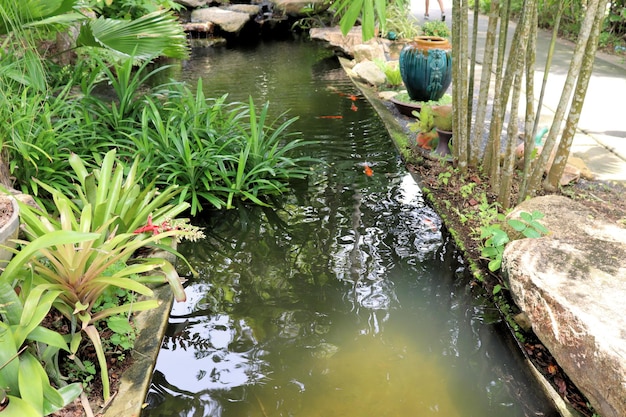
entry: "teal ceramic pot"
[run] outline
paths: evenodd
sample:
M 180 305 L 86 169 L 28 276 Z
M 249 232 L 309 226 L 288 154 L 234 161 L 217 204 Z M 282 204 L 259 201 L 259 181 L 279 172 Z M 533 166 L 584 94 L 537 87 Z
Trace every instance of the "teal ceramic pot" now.
M 433 36 L 420 36 L 403 48 L 399 57 L 399 65 L 402 79 L 409 95 L 412 100 L 419 101 L 439 100 L 445 93 L 451 83 L 452 75 L 452 67 L 451 46 L 447 39 Z

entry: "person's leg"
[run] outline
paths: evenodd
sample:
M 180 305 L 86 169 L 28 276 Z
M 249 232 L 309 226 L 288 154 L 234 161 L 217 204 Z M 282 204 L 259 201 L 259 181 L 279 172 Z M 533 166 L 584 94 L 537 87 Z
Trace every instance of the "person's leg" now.
M 429 17 L 429 0 L 425 0 L 425 12 L 424 16 L 427 21 Z M 442 0 L 438 0 L 440 1 Z
M 441 20 L 444 21 L 445 21 L 445 11 L 444 7 L 443 2 L 442 0 L 438 0 L 439 5 L 441 12 Z M 427 0 L 426 0 L 427 2 L 429 1 Z

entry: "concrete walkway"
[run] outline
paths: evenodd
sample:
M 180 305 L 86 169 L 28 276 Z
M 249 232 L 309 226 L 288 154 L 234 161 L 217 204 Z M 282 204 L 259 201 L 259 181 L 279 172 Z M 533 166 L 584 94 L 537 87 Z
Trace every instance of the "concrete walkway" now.
M 598 52 L 585 101 L 572 148 L 572 154 L 582 159 L 596 180 L 626 183 L 626 59 Z M 565 81 L 574 47 L 572 42 L 559 40 L 556 45 L 541 112 L 540 127 L 550 127 L 554 113 L 557 107 Z M 544 75 L 545 63 L 551 39 L 551 32 L 540 30 L 538 35 L 535 80 L 535 97 L 538 98 Z M 478 25 L 477 60 L 482 61 L 482 48 L 485 39 L 488 18 L 481 14 Z M 422 24 L 424 20 L 425 0 L 411 0 L 411 10 L 413 16 Z M 431 20 L 439 20 L 441 15 L 437 0 L 429 0 L 429 14 Z M 446 22 L 450 27 L 452 18 L 452 0 L 442 0 L 446 17 Z M 511 39 L 516 25 L 510 24 L 508 40 Z M 470 18 L 470 34 L 473 22 Z

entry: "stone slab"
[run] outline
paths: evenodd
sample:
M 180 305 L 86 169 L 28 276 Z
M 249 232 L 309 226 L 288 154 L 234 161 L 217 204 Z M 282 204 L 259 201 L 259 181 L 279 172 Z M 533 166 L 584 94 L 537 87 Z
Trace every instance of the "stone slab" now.
M 507 279 L 514 301 L 529 317 L 534 332 L 545 345 L 572 381 L 587 397 L 596 410 L 604 417 L 626 417 L 626 316 L 624 307 L 626 302 L 626 228 L 594 218 L 584 205 L 566 198 L 553 195 L 531 199 L 518 206 L 511 216 L 516 216 L 521 211 L 531 212 L 536 209 L 546 215 L 541 222 L 551 231 L 548 236 L 536 239 L 519 239 L 508 244 L 504 253 L 502 271 Z

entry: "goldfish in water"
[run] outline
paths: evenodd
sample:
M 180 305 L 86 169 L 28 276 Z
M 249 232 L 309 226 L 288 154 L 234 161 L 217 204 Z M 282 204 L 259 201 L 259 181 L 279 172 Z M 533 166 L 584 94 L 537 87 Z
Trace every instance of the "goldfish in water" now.
M 364 165 L 364 173 L 369 177 L 373 176 L 373 171 L 371 167 L 366 163 Z
M 358 109 L 358 108 L 353 102 L 350 109 L 351 109 L 351 110 L 356 112 Z
M 340 115 L 328 115 L 326 116 L 318 116 L 318 118 L 323 119 L 341 119 L 344 117 Z

